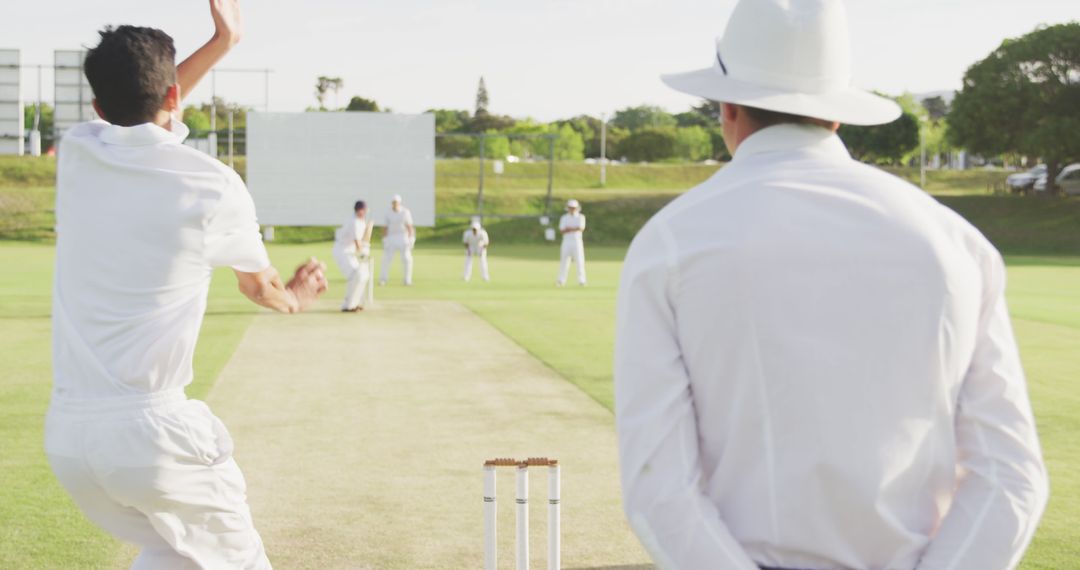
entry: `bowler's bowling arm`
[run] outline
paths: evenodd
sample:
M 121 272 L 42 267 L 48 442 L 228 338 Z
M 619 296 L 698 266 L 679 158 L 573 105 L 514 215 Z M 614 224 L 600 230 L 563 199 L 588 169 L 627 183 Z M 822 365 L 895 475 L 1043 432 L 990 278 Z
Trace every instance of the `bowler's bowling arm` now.
M 234 270 L 237 277 L 240 291 L 253 302 L 261 306 L 283 313 L 296 313 L 307 309 L 327 288 L 323 264 L 313 258 L 296 269 L 295 275 L 287 284 L 283 283 L 277 270 L 272 266 L 260 272 L 250 273 Z
M 205 76 L 240 40 L 242 33 L 242 25 L 238 0 L 210 0 L 210 12 L 215 25 L 215 32 L 207 42 L 177 66 L 177 81 L 181 87 L 181 98 L 186 97 Z

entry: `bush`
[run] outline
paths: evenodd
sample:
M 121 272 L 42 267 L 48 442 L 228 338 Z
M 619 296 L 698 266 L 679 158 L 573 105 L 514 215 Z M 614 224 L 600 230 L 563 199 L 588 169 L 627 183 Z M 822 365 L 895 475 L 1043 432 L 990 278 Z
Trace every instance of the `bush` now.
M 701 161 L 712 157 L 713 150 L 711 138 L 709 132 L 701 126 L 693 126 L 689 127 L 683 127 L 676 129 L 675 146 L 675 155 L 679 158 L 686 159 L 692 161 Z
M 676 134 L 674 129 L 643 129 L 631 133 L 622 140 L 618 146 L 618 154 L 633 162 L 654 162 L 673 158 L 676 154 Z

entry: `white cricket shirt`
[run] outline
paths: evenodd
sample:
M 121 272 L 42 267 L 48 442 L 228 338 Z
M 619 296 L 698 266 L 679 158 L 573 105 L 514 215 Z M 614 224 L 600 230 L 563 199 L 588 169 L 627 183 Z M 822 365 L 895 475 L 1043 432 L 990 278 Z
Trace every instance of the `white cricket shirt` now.
M 400 211 L 389 210 L 386 215 L 385 220 L 385 225 L 387 229 L 387 237 L 394 237 L 403 238 L 408 236 L 407 226 L 413 226 L 413 220 L 409 209 L 402 207 Z
M 239 176 L 215 159 L 182 144 L 189 130 L 174 120 L 170 131 L 149 123 L 127 128 L 96 121 L 72 127 L 61 143 L 58 164 L 56 208 L 57 224 L 56 266 L 52 309 L 54 396 L 64 398 L 101 398 L 136 395 L 182 388 L 192 381 L 192 357 L 203 316 L 213 267 L 228 266 L 244 272 L 260 272 L 271 265 L 259 234 L 253 201 Z
M 919 189 L 850 157 L 839 138 L 819 127 L 784 125 L 763 129 L 745 140 L 728 166 L 663 209 L 639 233 L 628 252 L 619 289 L 615 372 L 617 421 L 625 505 L 632 527 L 665 569 L 753 569 L 757 566 L 818 569 L 999 569 L 1014 568 L 1032 536 L 1047 499 L 1048 487 L 1023 374 L 1004 299 L 1005 269 L 999 254 L 975 228 Z
M 488 246 L 490 242 L 488 234 L 485 230 L 481 228 L 475 234 L 471 228 L 465 231 L 463 235 L 463 243 L 468 246 L 469 253 L 478 254 L 482 251 L 484 247 Z
M 559 228 L 560 232 L 567 229 L 577 229 L 582 231 L 571 232 L 562 234 L 564 243 L 583 243 L 582 232 L 586 226 L 586 219 L 584 214 L 579 211 L 575 214 L 566 213 L 561 216 L 559 223 Z
M 335 231 L 335 249 L 347 254 L 351 254 L 357 252 L 356 242 L 363 240 L 366 229 L 366 220 L 353 216 Z

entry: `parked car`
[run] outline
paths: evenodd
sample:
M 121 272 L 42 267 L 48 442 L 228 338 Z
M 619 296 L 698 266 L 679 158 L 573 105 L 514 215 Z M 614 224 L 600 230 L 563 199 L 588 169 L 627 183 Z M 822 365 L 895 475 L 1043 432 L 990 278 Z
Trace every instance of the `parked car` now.
M 1055 183 L 1065 195 L 1080 195 L 1080 163 L 1076 163 L 1065 167 L 1059 173 L 1055 180 Z M 1045 173 L 1034 182 L 1033 189 L 1038 192 L 1042 192 L 1046 190 L 1047 182 L 1047 177 Z
M 1044 164 L 1040 164 L 1028 171 L 1012 174 L 1007 177 L 1006 183 L 1011 191 L 1022 193 L 1032 189 L 1035 183 L 1041 176 L 1045 176 L 1048 167 Z

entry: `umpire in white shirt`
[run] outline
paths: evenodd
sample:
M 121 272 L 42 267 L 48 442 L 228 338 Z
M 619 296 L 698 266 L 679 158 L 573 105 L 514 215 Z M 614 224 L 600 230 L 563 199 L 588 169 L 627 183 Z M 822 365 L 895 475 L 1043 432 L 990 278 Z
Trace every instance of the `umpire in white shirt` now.
M 569 199 L 566 205 L 566 213 L 561 216 L 559 223 L 559 230 L 562 235 L 562 240 L 560 252 L 560 265 L 556 284 L 560 287 L 564 285 L 568 276 L 570 262 L 573 261 L 576 267 L 578 282 L 582 286 L 586 285 L 585 256 L 583 234 L 586 228 L 586 217 L 581 211 L 580 203 L 575 199 Z
M 891 122 L 901 113 L 894 102 L 851 88 L 847 21 L 841 0 L 743 0 L 736 6 L 708 69 L 663 77 L 675 89 L 722 103 L 723 134 L 734 160 L 710 179 L 669 204 L 642 229 L 628 252 L 619 289 L 615 372 L 617 421 L 625 509 L 632 527 L 662 569 L 1004 569 L 1017 567 L 1048 501 L 1048 482 L 1004 296 L 1005 270 L 1000 254 L 975 228 L 916 187 L 851 158 L 835 132 L 840 123 L 867 125 Z

